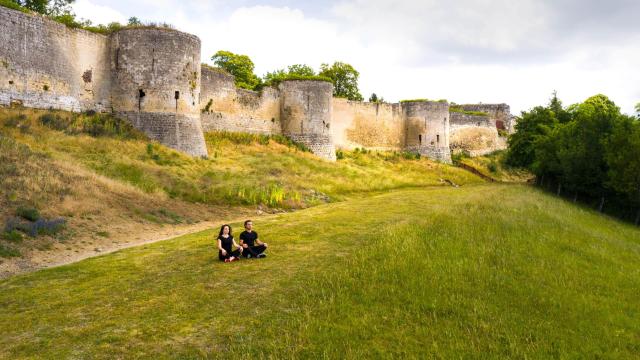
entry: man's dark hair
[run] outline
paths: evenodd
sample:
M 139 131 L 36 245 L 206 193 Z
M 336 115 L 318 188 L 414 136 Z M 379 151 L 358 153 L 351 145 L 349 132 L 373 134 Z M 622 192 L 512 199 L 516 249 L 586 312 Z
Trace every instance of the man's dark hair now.
M 252 220 L 248 219 L 250 220 L 246 220 L 244 223 L 245 228 L 246 226 L 249 222 L 252 222 Z

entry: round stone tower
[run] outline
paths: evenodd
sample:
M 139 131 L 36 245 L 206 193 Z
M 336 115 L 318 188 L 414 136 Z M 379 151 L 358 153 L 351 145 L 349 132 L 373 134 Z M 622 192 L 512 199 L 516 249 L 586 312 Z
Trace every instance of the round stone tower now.
M 195 36 L 170 29 L 158 28 L 134 28 L 118 31 L 112 35 L 110 45 L 112 80 L 112 107 L 116 114 L 131 121 L 135 127 L 143 131 L 151 138 L 173 148 L 195 156 L 206 156 L 207 153 L 200 121 L 199 103 L 200 89 L 200 40 Z
M 408 151 L 416 151 L 423 155 L 432 159 L 450 163 L 451 157 L 449 143 L 449 105 L 447 102 L 431 101 L 409 101 L 401 103 L 403 117 L 406 125 L 406 132 L 405 145 Z
M 298 142 L 305 144 L 316 155 L 332 161 L 336 160 L 335 149 L 331 134 L 332 102 L 333 84 L 323 81 L 301 80 L 290 80 L 281 82 L 279 88 L 281 99 L 281 118 L 283 134 Z

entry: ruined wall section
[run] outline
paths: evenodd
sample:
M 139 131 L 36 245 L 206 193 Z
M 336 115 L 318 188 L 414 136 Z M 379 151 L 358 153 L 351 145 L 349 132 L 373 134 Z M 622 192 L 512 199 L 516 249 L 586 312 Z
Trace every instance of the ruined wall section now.
M 333 104 L 331 130 L 335 147 L 343 149 L 353 149 L 357 147 L 364 147 L 369 149 L 392 150 L 398 150 L 404 148 L 405 128 L 401 110 L 399 104 L 377 103 L 360 102 L 339 98 L 333 98 Z
M 279 87 L 281 102 L 281 120 L 283 134 L 288 136 L 294 140 L 304 144 L 311 149 L 313 153 L 330 161 L 335 161 L 336 157 L 331 128 L 332 114 L 333 84 L 322 81 L 296 80 L 282 81 Z
M 70 111 L 80 111 L 89 110 L 106 111 L 110 110 L 110 75 L 108 59 L 109 47 L 109 37 L 82 30 L 68 28 L 64 25 L 35 14 L 27 14 L 0 6 L 0 22 L 2 29 L 0 36 L 0 105 L 20 104 L 27 107 L 60 109 Z
M 202 65 L 202 79 L 200 103 L 201 118 L 204 131 L 210 131 L 214 130 L 256 133 L 261 134 L 282 134 L 282 127 L 280 121 L 280 96 L 277 89 L 268 87 L 259 92 L 236 88 L 233 76 L 222 71 Z
M 510 112 L 510 105 L 504 104 L 468 104 L 460 105 L 461 108 L 466 111 L 478 111 L 487 113 L 491 119 L 494 122 L 497 129 L 505 130 L 510 134 L 515 132 L 515 119 Z
M 170 29 L 133 28 L 119 31 L 111 36 L 110 47 L 110 66 L 113 80 L 111 93 L 113 110 L 118 116 L 126 118 L 137 128 L 143 131 L 151 138 L 163 144 L 194 156 L 206 156 L 207 152 L 200 120 L 200 40 L 195 36 Z
M 405 146 L 408 151 L 416 151 L 423 155 L 433 159 L 449 163 L 451 162 L 451 157 L 449 141 L 449 115 L 449 104 L 445 102 L 423 101 L 401 103 L 402 112 L 405 123 Z
M 504 148 L 504 141 L 501 141 L 496 127 L 495 120 L 489 116 L 482 116 L 466 114 L 458 112 L 450 112 L 450 145 L 451 149 L 454 153 L 463 151 L 467 152 L 470 156 L 481 156 Z

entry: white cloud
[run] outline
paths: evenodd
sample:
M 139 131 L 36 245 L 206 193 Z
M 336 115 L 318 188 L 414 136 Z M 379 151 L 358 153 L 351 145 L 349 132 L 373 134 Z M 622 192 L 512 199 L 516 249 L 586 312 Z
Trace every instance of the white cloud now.
M 78 0 L 74 7 L 76 13 L 95 22 L 123 21 L 134 15 L 146 21 L 163 21 L 173 24 L 180 30 L 198 35 L 202 41 L 202 59 L 205 63 L 219 49 L 250 55 L 259 74 L 296 63 L 304 63 L 317 68 L 322 62 L 347 61 L 361 72 L 360 86 L 366 99 L 373 91 L 391 101 L 409 98 L 445 98 L 458 102 L 505 102 L 510 104 L 514 113 L 545 103 L 554 89 L 568 105 L 599 93 L 608 95 L 627 112 L 633 112 L 633 105 L 640 100 L 640 33 L 620 19 L 628 12 L 611 4 L 603 7 L 597 3 L 570 0 L 544 1 L 524 0 L 515 2 L 508 0 L 452 0 L 446 3 L 434 0 L 414 1 L 346 0 L 328 8 L 324 18 L 302 7 L 246 6 L 229 9 L 230 4 L 217 1 L 142 0 L 134 4 L 119 0 L 97 5 L 102 0 Z M 635 3 L 624 0 L 614 0 L 631 6 Z M 132 11 L 125 17 L 119 10 Z
M 107 24 L 111 22 L 115 22 L 126 23 L 128 18 L 120 12 L 108 6 L 99 5 L 95 4 L 88 0 L 77 0 L 73 5 L 73 11 L 79 18 L 91 20 L 95 24 Z

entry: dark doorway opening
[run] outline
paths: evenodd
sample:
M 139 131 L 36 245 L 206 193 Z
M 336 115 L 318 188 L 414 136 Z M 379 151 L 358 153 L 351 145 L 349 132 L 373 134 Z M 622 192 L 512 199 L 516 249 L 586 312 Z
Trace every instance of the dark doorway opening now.
M 142 100 L 146 95 L 146 94 L 143 89 L 139 89 L 138 96 L 138 107 L 140 112 L 141 110 L 141 106 Z

